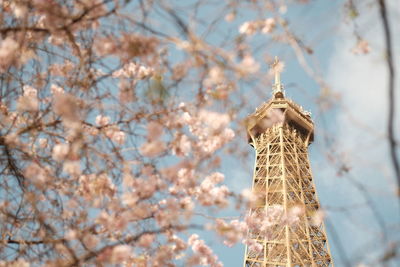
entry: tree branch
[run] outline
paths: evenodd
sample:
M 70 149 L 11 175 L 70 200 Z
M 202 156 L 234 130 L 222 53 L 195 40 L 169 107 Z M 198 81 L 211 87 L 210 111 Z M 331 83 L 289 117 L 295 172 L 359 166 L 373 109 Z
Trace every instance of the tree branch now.
M 386 7 L 385 0 L 378 0 L 380 10 L 380 14 L 383 26 L 384 32 L 385 41 L 386 49 L 386 59 L 387 67 L 389 71 L 389 78 L 388 95 L 389 99 L 388 122 L 387 128 L 390 153 L 392 164 L 394 169 L 395 175 L 397 182 L 397 195 L 400 196 L 400 165 L 396 151 L 396 143 L 394 131 L 395 103 L 395 68 L 393 60 L 393 54 L 392 49 L 390 28 L 388 18 Z
M 172 229 L 179 231 L 181 231 L 186 230 L 190 228 L 202 229 L 204 228 L 200 225 L 195 224 L 192 224 L 188 225 L 180 225 L 174 226 L 172 225 L 166 226 L 156 230 L 145 231 L 133 236 L 125 238 L 124 240 L 116 242 L 116 243 L 105 246 L 102 248 L 96 251 L 91 251 L 80 258 L 66 265 L 71 267 L 76 266 L 80 264 L 85 263 L 109 249 L 121 244 L 130 244 L 130 243 L 138 241 L 140 237 L 141 237 L 146 234 L 160 234 L 168 231 Z

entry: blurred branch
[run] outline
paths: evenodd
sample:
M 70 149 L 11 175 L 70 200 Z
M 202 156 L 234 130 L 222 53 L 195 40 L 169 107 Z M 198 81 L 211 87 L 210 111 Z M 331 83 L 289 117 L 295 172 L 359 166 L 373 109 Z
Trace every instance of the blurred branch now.
M 159 234 L 164 233 L 173 229 L 177 230 L 178 231 L 183 231 L 189 229 L 203 229 L 204 227 L 200 225 L 194 224 L 191 224 L 187 225 L 175 225 L 177 226 L 170 225 L 163 227 L 159 229 L 147 231 L 144 231 L 136 235 L 129 237 L 110 245 L 108 245 L 96 251 L 91 251 L 88 253 L 84 255 L 79 259 L 75 259 L 72 263 L 65 265 L 68 266 L 78 266 L 82 263 L 86 263 L 95 257 L 99 255 L 108 249 L 116 247 L 117 245 L 124 244 L 128 244 L 133 243 L 137 241 L 143 236 L 147 234 Z
M 384 30 L 384 34 L 386 46 L 386 61 L 389 72 L 389 84 L 388 88 L 389 94 L 389 104 L 388 123 L 387 127 L 388 132 L 389 146 L 391 158 L 397 181 L 397 195 L 400 195 L 400 165 L 396 151 L 396 143 L 394 131 L 395 104 L 395 94 L 394 90 L 395 86 L 395 69 L 393 59 L 393 54 L 392 49 L 390 28 L 389 24 L 388 17 L 385 0 L 378 0 L 380 10 L 380 14 Z
M 53 244 L 62 242 L 66 241 L 64 239 L 48 240 L 19 240 L 9 239 L 7 240 L 0 240 L 0 243 L 6 244 L 10 244 L 27 245 L 36 245 Z

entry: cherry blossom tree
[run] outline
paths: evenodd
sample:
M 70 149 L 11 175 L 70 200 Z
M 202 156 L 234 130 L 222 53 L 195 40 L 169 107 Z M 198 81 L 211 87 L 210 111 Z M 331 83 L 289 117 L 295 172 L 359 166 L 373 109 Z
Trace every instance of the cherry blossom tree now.
M 262 215 L 243 215 L 256 198 L 248 191 L 234 192 L 224 184 L 225 175 L 220 172 L 221 158 L 227 155 L 235 157 L 239 161 L 248 157 L 248 152 L 236 148 L 245 141 L 243 110 L 252 111 L 248 96 L 241 88 L 251 86 L 257 94 L 270 87 L 272 74 L 268 69 L 275 55 L 265 50 L 260 58 L 255 56 L 257 45 L 285 46 L 293 52 L 298 62 L 327 94 L 321 105 L 325 107 L 335 99 L 326 82 L 304 59 L 314 51 L 296 35 L 283 15 L 289 5 L 309 5 L 308 1 L 208 1 L 50 0 L 0 0 L 0 146 L 1 150 L 0 209 L 0 266 L 101 266 L 109 264 L 132 266 L 223 266 L 218 257 L 195 230 L 213 231 L 227 245 L 245 242 L 249 227 L 261 228 L 267 234 L 270 226 L 277 223 L 291 224 L 302 211 L 297 208 L 286 219 L 280 207 L 273 207 Z M 238 208 L 238 219 L 212 218 L 207 225 L 197 224 L 194 218 L 199 211 L 223 209 L 233 205 Z M 369 43 L 358 33 L 353 52 L 363 54 L 370 52 Z M 249 11 L 255 16 L 248 20 Z M 211 8 L 216 12 L 208 16 Z

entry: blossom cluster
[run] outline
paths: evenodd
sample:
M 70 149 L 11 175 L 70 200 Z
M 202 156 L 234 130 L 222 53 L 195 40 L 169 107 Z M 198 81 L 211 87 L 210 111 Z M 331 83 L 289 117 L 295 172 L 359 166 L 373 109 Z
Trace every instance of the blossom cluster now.
M 205 154 L 211 154 L 228 142 L 234 137 L 234 133 L 232 129 L 228 128 L 227 126 L 230 120 L 228 115 L 211 111 L 205 110 L 201 110 L 195 115 L 197 116 L 193 116 L 188 112 L 184 112 L 181 118 L 182 122 L 188 125 L 190 131 L 193 135 L 197 137 L 198 141 L 196 145 L 196 148 Z
M 261 32 L 267 34 L 274 33 L 278 18 L 244 22 L 239 29 L 231 22 L 229 45 L 217 45 L 206 37 L 208 32 L 217 32 L 211 26 L 200 36 L 199 29 L 181 19 L 175 9 L 156 1 L 91 0 L 71 1 L 39 0 L 0 1 L 1 18 L 0 61 L 0 142 L 1 150 L 0 173 L 3 178 L 0 184 L 0 232 L 2 248 L 0 252 L 0 266 L 52 266 L 104 265 L 165 267 L 178 265 L 191 266 L 198 265 L 220 267 L 222 263 L 202 237 L 193 233 L 197 229 L 213 231 L 229 246 L 241 241 L 252 246 L 246 238 L 249 229 L 261 229 L 266 236 L 275 225 L 296 224 L 303 211 L 298 206 L 285 214 L 279 206 L 251 213 L 243 220 L 211 219 L 210 228 L 195 224 L 199 211 L 217 211 L 230 207 L 233 202 L 244 197 L 251 203 L 254 195 L 240 196 L 228 188 L 221 166 L 226 155 L 244 156 L 243 151 L 232 146 L 235 136 L 245 136 L 240 121 L 243 117 L 241 111 L 248 101 L 241 90 L 242 82 L 255 82 L 263 63 L 249 45 L 246 36 Z M 285 116 L 279 111 L 271 111 L 260 123 L 264 128 L 282 122 Z M 240 17 L 240 6 L 229 5 L 227 22 Z M 323 213 L 313 215 L 313 223 L 321 222 Z M 364 42 L 357 47 L 362 51 L 368 50 Z M 197 15 L 193 13 L 189 17 L 195 20 Z
M 116 71 L 112 74 L 114 78 L 135 78 L 139 80 L 142 80 L 151 77 L 154 73 L 154 69 L 149 67 L 144 67 L 146 66 L 136 64 L 132 62 L 131 62 L 127 64 L 126 64 L 120 69 Z
M 251 21 L 245 22 L 240 26 L 239 31 L 241 34 L 252 35 L 256 33 L 257 31 L 261 31 L 262 33 L 267 34 L 272 33 L 276 26 L 276 22 L 274 18 L 268 18 L 264 20 Z
M 200 203 L 205 206 L 214 206 L 225 207 L 228 203 L 227 198 L 230 193 L 229 189 L 224 185 L 220 186 L 215 186 L 224 180 L 224 175 L 220 173 L 214 173 L 205 178 L 202 182 L 197 190 L 197 198 Z
M 193 251 L 196 255 L 190 259 L 190 264 L 195 265 L 193 264 L 198 264 L 204 266 L 218 267 L 222 267 L 223 266 L 221 262 L 218 262 L 218 256 L 214 255 L 212 250 L 206 245 L 205 244 L 203 240 L 199 239 L 199 236 L 196 234 L 194 234 L 189 237 L 188 243 L 191 247 Z

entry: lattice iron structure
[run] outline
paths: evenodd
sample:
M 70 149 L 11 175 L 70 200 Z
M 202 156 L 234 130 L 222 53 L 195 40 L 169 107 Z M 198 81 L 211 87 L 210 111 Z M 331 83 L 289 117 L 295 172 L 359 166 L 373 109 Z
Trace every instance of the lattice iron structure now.
M 314 126 L 309 113 L 304 111 L 300 106 L 285 98 L 278 71 L 276 72 L 274 89 L 272 99 L 263 105 L 247 118 L 247 126 L 249 142 L 255 149 L 256 157 L 252 190 L 258 197 L 256 204 L 252 206 L 250 212 L 261 212 L 271 207 L 279 205 L 283 208 L 284 217 L 288 215 L 293 207 L 301 207 L 304 211 L 294 223 L 282 223 L 272 226 L 268 235 L 254 229 L 248 233 L 248 237 L 262 246 L 261 251 L 248 246 L 246 248 L 244 263 L 244 267 L 301 266 L 333 266 L 323 222 L 316 221 L 313 217 L 319 209 L 319 203 L 314 185 L 308 157 L 308 146 L 313 140 Z

